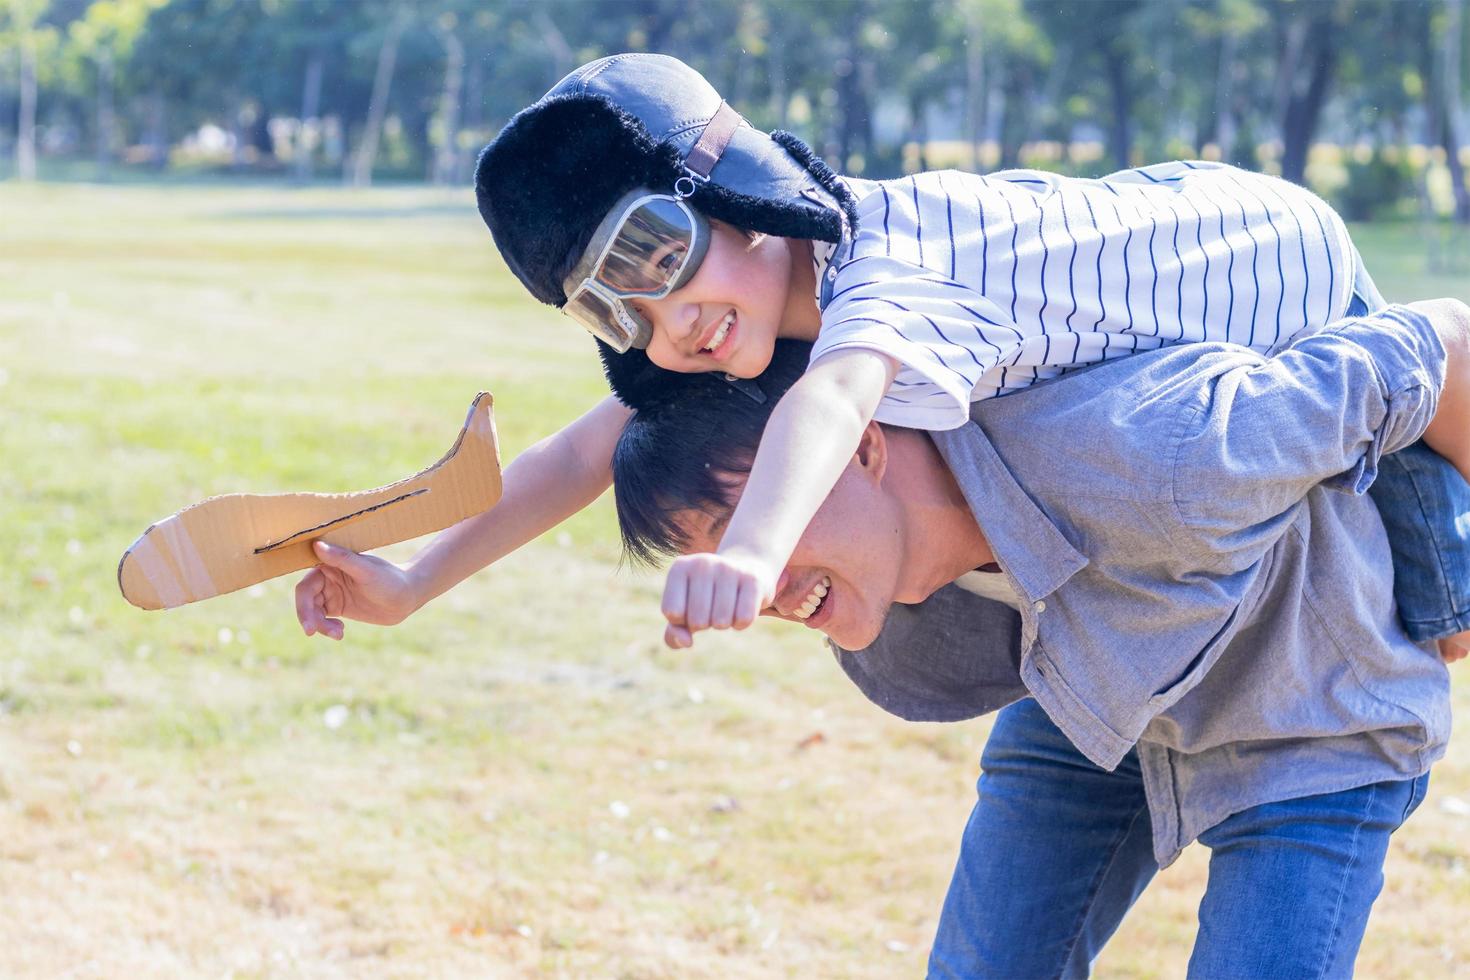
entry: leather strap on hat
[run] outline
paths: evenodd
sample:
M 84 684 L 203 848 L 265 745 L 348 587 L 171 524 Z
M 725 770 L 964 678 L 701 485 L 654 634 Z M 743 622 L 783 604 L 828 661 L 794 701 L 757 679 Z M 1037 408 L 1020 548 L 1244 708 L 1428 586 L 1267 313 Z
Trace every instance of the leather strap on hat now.
M 707 180 L 716 164 L 729 144 L 735 132 L 744 120 L 738 112 L 723 101 L 717 109 L 686 156 L 684 163 L 686 168 L 702 179 Z

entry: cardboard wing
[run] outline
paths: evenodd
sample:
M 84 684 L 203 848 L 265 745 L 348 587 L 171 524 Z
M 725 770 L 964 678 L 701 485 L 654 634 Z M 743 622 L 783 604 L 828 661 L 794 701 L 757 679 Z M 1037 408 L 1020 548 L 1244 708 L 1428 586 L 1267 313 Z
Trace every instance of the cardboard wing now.
M 491 395 L 483 391 L 475 398 L 456 443 L 442 459 L 416 476 L 372 490 L 342 494 L 294 493 L 265 495 L 233 494 L 209 498 L 149 527 L 122 557 L 117 572 L 123 597 L 141 609 L 170 608 L 223 594 L 318 564 L 310 543 L 317 539 L 355 551 L 366 551 L 440 530 L 495 506 L 503 490 Z

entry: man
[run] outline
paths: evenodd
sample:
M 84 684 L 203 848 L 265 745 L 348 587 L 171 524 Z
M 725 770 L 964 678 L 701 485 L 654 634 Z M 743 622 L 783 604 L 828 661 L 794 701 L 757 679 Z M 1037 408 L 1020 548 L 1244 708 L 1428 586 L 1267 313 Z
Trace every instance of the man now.
M 804 622 L 830 637 L 843 670 L 882 708 L 914 720 L 958 720 L 1001 708 L 930 961 L 939 976 L 1082 975 L 1150 877 L 1196 838 L 1213 850 L 1191 976 L 1348 976 L 1381 880 L 1388 837 L 1418 804 L 1450 731 L 1447 674 L 1439 660 L 1406 638 L 1395 612 L 1387 537 L 1366 491 L 1381 455 L 1405 447 L 1429 430 L 1457 429 L 1470 388 L 1470 309 L 1449 300 L 1352 320 L 1300 337 L 1268 359 L 1231 345 L 1191 345 L 1122 359 L 974 407 L 971 425 L 939 434 L 870 425 L 846 470 L 802 538 L 767 613 Z M 712 550 L 741 488 L 769 409 L 714 382 L 689 385 L 677 401 L 642 401 L 614 455 L 614 482 L 624 543 L 635 558 Z M 804 366 L 804 350 L 785 348 L 760 381 L 768 396 L 779 395 Z M 689 596 L 689 627 L 723 625 L 720 596 Z

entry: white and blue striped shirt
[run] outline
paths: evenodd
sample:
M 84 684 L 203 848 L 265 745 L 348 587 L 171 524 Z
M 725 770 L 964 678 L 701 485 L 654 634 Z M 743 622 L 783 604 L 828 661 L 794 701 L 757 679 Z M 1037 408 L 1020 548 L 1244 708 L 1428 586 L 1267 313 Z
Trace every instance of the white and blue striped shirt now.
M 812 357 L 843 348 L 869 348 L 897 359 L 901 368 L 876 413 L 879 421 L 924 430 L 952 429 L 969 420 L 969 403 L 1023 388 L 1074 367 L 1175 343 L 1228 340 L 1263 352 L 1306 326 L 1329 323 L 1344 316 L 1352 294 L 1356 254 L 1340 217 L 1306 189 L 1276 178 L 1210 162 L 1169 162 L 1089 180 L 1021 169 L 982 175 L 943 170 L 885 182 L 847 180 L 858 201 L 858 233 L 841 247 L 814 243 L 820 277 L 834 273 Z

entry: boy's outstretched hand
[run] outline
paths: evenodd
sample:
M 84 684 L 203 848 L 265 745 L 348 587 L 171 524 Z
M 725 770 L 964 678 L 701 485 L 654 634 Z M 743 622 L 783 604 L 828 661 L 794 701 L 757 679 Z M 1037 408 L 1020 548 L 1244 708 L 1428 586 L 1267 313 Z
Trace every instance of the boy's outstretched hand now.
M 295 604 L 299 622 L 307 636 L 320 633 L 336 640 L 342 639 L 344 631 L 343 617 L 377 625 L 396 625 L 418 608 L 408 570 L 383 559 L 334 546 L 319 540 L 313 543 L 313 550 L 322 563 L 311 570 L 298 583 L 295 590 Z
M 670 564 L 662 604 L 662 611 L 668 621 L 664 637 L 667 646 L 676 649 L 693 646 L 693 633 L 706 629 L 745 629 L 754 623 L 759 613 L 773 602 L 779 569 L 773 572 L 765 561 L 739 554 L 698 553 L 680 557 Z

